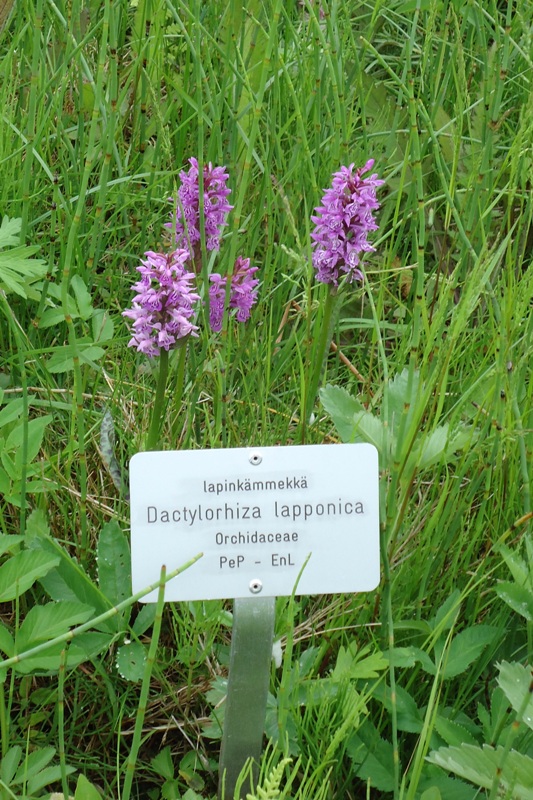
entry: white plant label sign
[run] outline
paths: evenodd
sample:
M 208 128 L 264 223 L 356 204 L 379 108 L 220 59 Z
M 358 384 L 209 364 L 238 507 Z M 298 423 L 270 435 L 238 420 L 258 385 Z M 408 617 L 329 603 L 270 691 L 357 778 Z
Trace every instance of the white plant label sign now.
M 159 581 L 162 564 L 169 573 L 202 552 L 203 556 L 194 565 L 167 583 L 164 600 L 179 601 L 291 595 L 295 588 L 298 595 L 350 593 L 373 590 L 380 583 L 378 453 L 371 444 L 288 446 L 188 451 L 141 452 L 133 456 L 130 463 L 131 536 L 133 593 Z M 143 602 L 155 602 L 157 590 L 145 596 Z

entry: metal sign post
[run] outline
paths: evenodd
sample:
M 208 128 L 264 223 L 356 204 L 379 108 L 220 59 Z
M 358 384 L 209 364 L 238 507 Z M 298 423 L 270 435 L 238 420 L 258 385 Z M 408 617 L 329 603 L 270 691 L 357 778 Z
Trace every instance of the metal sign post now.
M 225 706 L 224 725 L 219 767 L 219 800 L 233 800 L 236 783 L 240 772 L 248 759 L 253 759 L 255 763 L 252 772 L 255 779 L 261 754 L 271 665 L 275 615 L 275 598 L 252 597 L 243 599 L 236 599 L 234 603 L 233 622 L 227 697 Z M 247 780 L 242 786 L 241 797 L 253 789 Z

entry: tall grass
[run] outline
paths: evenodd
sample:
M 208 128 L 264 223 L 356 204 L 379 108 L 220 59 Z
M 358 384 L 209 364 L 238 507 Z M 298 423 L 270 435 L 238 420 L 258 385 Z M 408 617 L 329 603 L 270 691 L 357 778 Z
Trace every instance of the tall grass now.
M 138 257 L 165 244 L 162 232 L 189 156 L 228 167 L 232 189 L 229 227 L 213 269 L 229 272 L 238 254 L 260 266 L 260 299 L 247 326 L 227 324 L 218 339 L 203 334 L 188 349 L 183 395 L 170 394 L 163 441 L 168 448 L 207 448 L 300 443 L 327 288 L 313 281 L 309 218 L 338 166 L 374 158 L 383 186 L 375 253 L 365 261 L 366 281 L 343 295 L 326 381 L 346 388 L 377 415 L 386 416 L 386 383 L 407 369 L 406 405 L 390 467 L 382 473 L 382 588 L 366 596 L 278 599 L 278 634 L 291 656 L 283 670 L 273 671 L 267 733 L 285 757 L 283 797 L 421 797 L 433 779 L 423 758 L 444 742 L 452 723 L 472 728 L 479 704 L 489 707 L 497 660 L 531 660 L 529 630 L 493 591 L 498 579 L 509 577 L 494 543 L 517 547 L 530 528 L 532 433 L 532 120 L 531 5 L 526 2 L 404 2 L 365 4 L 330 2 L 128 0 L 19 0 L 1 36 L 0 213 L 21 220 L 21 244 L 38 244 L 48 273 L 19 296 L 0 279 L 1 404 L 0 419 L 1 531 L 8 536 L 25 534 L 30 513 L 42 511 L 53 535 L 96 581 L 95 555 L 100 530 L 111 519 L 127 531 L 129 514 L 125 493 L 117 491 L 100 453 L 100 429 L 106 409 L 115 421 L 117 458 L 123 470 L 146 437 L 155 387 L 152 365 L 130 349 L 121 311 L 129 305 Z M 229 613 L 220 601 L 165 607 L 158 646 L 141 687 L 115 670 L 116 642 L 75 670 L 8 672 L 1 702 L 2 756 L 11 748 L 55 747 L 63 763 L 58 787 L 75 786 L 64 765 L 84 774 L 109 797 L 132 797 L 212 796 L 216 790 L 216 705 L 227 665 Z M 406 468 L 416 439 L 445 424 L 469 432 L 465 447 L 425 471 Z M 448 680 L 445 664 L 454 634 L 481 623 L 493 628 L 492 638 L 465 671 Z M 47 600 L 38 586 L 0 610 L 5 629 L 17 631 L 30 608 Z M 303 430 L 306 443 L 338 442 L 337 430 L 317 402 L 314 421 Z M 21 471 L 9 472 L 6 441 L 20 423 Z M 29 455 L 30 420 L 51 414 L 38 453 Z M 409 648 L 432 654 L 438 667 L 431 678 Z M 168 745 L 176 769 L 171 776 L 152 758 Z M 363 748 L 383 761 L 386 778 L 360 755 Z M 0 797 L 22 795 L 0 783 Z M 274 768 L 269 750 L 262 777 Z M 340 677 L 348 652 L 353 663 Z

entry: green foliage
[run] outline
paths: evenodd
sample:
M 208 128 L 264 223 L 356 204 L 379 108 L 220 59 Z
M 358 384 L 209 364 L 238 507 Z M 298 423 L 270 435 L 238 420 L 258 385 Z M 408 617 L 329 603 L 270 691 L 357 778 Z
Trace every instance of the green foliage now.
M 41 790 L 57 782 L 61 775 L 61 769 L 59 765 L 54 765 L 50 763 L 56 755 L 56 750 L 51 747 L 34 749 L 31 753 L 25 753 L 21 746 L 12 746 L 5 754 L 0 761 L 0 787 L 11 792 L 10 797 L 17 797 L 14 792 L 22 792 L 19 796 L 30 799 L 34 797 L 42 796 Z M 66 774 L 74 773 L 74 768 L 66 767 Z
M 263 791 L 286 749 L 296 755 L 276 787 L 286 800 L 379 794 L 399 800 L 495 799 L 494 764 L 501 764 L 511 797 L 512 770 L 531 757 L 530 706 L 523 695 L 533 643 L 531 512 L 533 429 L 532 225 L 531 3 L 400 2 L 389 4 L 248 2 L 173 3 L 20 0 L 0 13 L 0 95 L 2 99 L 0 209 L 0 586 L 0 656 L 11 663 L 0 686 L 1 755 L 22 777 L 26 758 L 57 752 L 42 769 L 58 767 L 53 784 L 34 789 L 35 796 L 119 797 L 135 724 L 143 717 L 136 758 L 128 765 L 132 797 L 214 797 L 231 616 L 220 601 L 166 606 L 157 651 L 149 660 L 148 644 L 157 609 L 129 603 L 126 462 L 145 439 L 154 395 L 153 365 L 128 348 L 122 315 L 142 252 L 167 246 L 160 235 L 181 170 L 190 156 L 228 166 L 234 207 L 222 250 L 207 267 L 224 272 L 241 252 L 259 267 L 260 296 L 250 324 L 212 338 L 200 313 L 200 335 L 188 349 L 180 395 L 172 357 L 162 440 L 164 447 L 187 449 L 361 440 L 375 442 L 381 454 L 383 581 L 378 591 L 364 596 L 298 598 L 294 614 L 278 602 L 278 634 L 286 655 L 282 670 L 273 671 L 267 722 L 272 744 L 259 765 Z M 309 220 L 334 169 L 372 157 L 386 184 L 380 192 L 379 230 L 363 263 L 365 282 L 343 288 L 332 347 L 324 367 L 324 414 L 302 429 L 306 397 L 324 311 L 324 288 L 313 283 Z M 425 760 L 438 752 L 463 772 Z M 29 797 L 29 786 L 19 782 L 6 796 Z
M 0 226 L 0 290 L 6 293 L 13 293 L 23 298 L 37 299 L 40 295 L 36 290 L 35 285 L 38 280 L 44 277 L 48 269 L 45 260 L 32 258 L 40 250 L 40 246 L 19 246 L 22 219 L 10 219 L 5 215 Z

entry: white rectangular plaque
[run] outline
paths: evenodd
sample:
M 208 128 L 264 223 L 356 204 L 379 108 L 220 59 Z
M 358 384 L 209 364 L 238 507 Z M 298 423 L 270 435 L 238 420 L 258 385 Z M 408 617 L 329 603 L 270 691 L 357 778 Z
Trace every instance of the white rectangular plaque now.
M 188 451 L 141 452 L 133 456 L 130 465 L 131 539 L 133 588 L 134 593 L 158 581 L 163 563 L 170 572 L 203 551 L 203 558 L 166 585 L 165 601 L 179 601 L 291 595 L 304 562 L 309 558 L 297 587 L 297 595 L 328 594 L 373 590 L 379 584 L 379 499 L 377 450 L 370 444 L 344 444 L 267 447 Z M 158 593 L 154 591 L 143 598 L 144 602 L 155 602 Z

